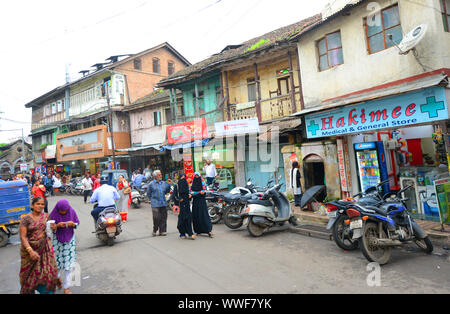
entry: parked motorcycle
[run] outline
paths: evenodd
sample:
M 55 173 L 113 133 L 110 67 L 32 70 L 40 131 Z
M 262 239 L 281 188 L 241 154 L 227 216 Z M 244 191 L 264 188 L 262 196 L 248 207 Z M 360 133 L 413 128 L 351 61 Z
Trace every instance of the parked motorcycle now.
M 359 241 L 357 239 L 353 239 L 353 230 L 350 229 L 348 224 L 345 223 L 349 218 L 346 211 L 356 203 L 367 206 L 374 205 L 378 205 L 382 199 L 380 193 L 380 189 L 387 181 L 379 183 L 376 187 L 372 187 L 365 191 L 354 196 L 349 200 L 331 201 L 326 204 L 329 220 L 327 227 L 327 230 L 332 230 L 332 235 L 337 246 L 344 250 L 351 251 L 357 249 L 359 245 Z M 358 196 L 358 201 L 355 200 Z
M 255 237 L 259 237 L 261 236 L 275 226 L 283 226 L 287 221 L 293 225 L 297 225 L 295 217 L 291 209 L 290 203 L 287 197 L 279 191 L 282 185 L 281 183 L 267 190 L 259 199 L 250 199 L 248 202 L 248 206 L 242 215 L 247 222 L 247 229 L 250 234 Z
M 117 209 L 113 206 L 114 207 L 109 207 L 104 210 L 99 214 L 99 218 L 95 224 L 95 231 L 97 238 L 104 242 L 109 246 L 114 246 L 114 241 L 118 235 L 122 232 L 121 225 L 122 227 L 122 220 L 120 215 Z
M 268 190 L 270 186 L 273 182 L 273 180 L 269 180 L 266 187 L 262 189 L 258 187 L 253 185 L 251 179 L 249 179 L 245 188 L 244 189 L 240 188 L 234 189 L 228 194 L 223 195 L 223 199 L 222 212 L 223 219 L 226 226 L 231 229 L 239 229 L 244 224 L 244 220 L 243 213 L 247 206 L 249 200 L 261 198 L 263 195 L 260 191 L 264 191 Z
M 347 210 L 349 228 L 353 231 L 353 239 L 359 239 L 359 245 L 365 257 L 371 262 L 376 262 L 382 265 L 388 263 L 391 253 L 393 247 L 400 246 L 413 242 L 426 253 L 430 254 L 433 250 L 433 246 L 427 234 L 413 219 L 406 205 L 407 199 L 402 198 L 402 194 L 413 186 L 408 186 L 396 193 L 389 193 L 383 197 L 383 199 L 378 206 L 363 206 L 356 203 L 354 207 Z
M 132 205 L 134 209 L 140 208 L 141 202 L 143 201 L 143 197 L 141 196 L 140 192 L 135 189 L 132 189 L 131 193 Z

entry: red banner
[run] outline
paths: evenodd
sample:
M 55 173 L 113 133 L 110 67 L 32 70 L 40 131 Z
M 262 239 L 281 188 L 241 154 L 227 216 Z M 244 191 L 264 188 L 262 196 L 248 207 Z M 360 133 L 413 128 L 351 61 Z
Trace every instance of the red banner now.
M 185 123 L 167 127 L 167 132 L 168 144 L 186 143 L 207 138 L 208 136 L 206 120 L 207 119 L 203 118 L 202 119 L 191 121 Z
M 193 161 L 192 154 L 188 153 L 186 153 L 183 155 L 184 165 L 184 171 L 186 175 L 187 181 L 188 179 L 189 184 L 191 184 L 193 179 L 194 173 Z

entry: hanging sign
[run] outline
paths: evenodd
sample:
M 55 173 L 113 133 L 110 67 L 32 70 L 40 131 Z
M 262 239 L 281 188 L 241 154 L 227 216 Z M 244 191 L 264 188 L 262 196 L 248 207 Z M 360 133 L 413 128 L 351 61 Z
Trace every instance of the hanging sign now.
M 216 135 L 219 136 L 227 136 L 242 135 L 256 133 L 260 133 L 259 122 L 257 118 L 252 119 L 238 120 L 215 123 Z
M 190 185 L 192 182 L 194 175 L 194 170 L 193 159 L 192 154 L 188 153 L 186 153 L 183 155 L 184 167 L 184 172 L 186 176 L 186 178 Z
M 315 138 L 333 136 L 352 133 L 359 133 L 388 128 L 395 128 L 435 121 L 445 120 L 449 118 L 448 107 L 444 87 L 432 87 L 416 92 L 365 102 L 357 105 L 341 107 L 337 109 L 309 115 L 305 116 L 306 129 L 308 138 Z
M 344 149 L 343 140 L 341 139 L 337 139 L 337 149 L 338 155 L 337 153 L 339 167 L 339 171 L 342 191 L 347 192 L 349 191 L 347 178 L 345 161 L 344 154 Z
M 185 143 L 203 139 L 208 138 L 207 126 L 206 119 L 202 117 L 202 119 L 191 121 L 184 123 L 167 127 L 167 132 L 168 144 Z

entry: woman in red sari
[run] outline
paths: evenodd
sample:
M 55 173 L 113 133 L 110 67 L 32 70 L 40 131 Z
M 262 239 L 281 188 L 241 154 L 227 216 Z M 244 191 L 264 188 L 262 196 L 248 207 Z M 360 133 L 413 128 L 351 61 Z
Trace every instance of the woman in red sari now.
M 58 276 L 58 270 L 52 244 L 46 233 L 46 226 L 49 215 L 43 212 L 45 205 L 45 200 L 41 197 L 33 199 L 31 207 L 33 211 L 22 218 L 19 229 L 21 242 L 20 254 L 21 258 L 20 280 L 21 288 L 20 294 L 33 294 L 36 290 L 42 294 L 53 294 L 57 287 L 61 288 L 61 282 Z
M 131 193 L 124 193 L 130 191 L 131 191 L 130 187 L 124 176 L 120 175 L 119 180 L 117 185 L 117 189 L 120 196 L 120 198 L 117 203 L 117 207 L 120 213 L 121 212 L 128 212 L 131 201 L 132 203 Z

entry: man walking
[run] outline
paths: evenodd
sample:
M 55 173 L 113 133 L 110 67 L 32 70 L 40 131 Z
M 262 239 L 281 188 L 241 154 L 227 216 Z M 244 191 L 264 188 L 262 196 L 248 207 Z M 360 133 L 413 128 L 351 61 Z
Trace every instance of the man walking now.
M 86 205 L 88 196 L 92 196 L 93 183 L 90 177 L 89 178 L 89 174 L 86 174 L 84 180 L 83 178 L 82 183 L 84 191 L 84 202 Z
M 206 164 L 203 169 L 206 173 L 206 178 L 207 182 L 206 183 L 208 186 L 212 184 L 217 174 L 216 166 L 210 161 L 212 160 L 207 159 L 206 162 Z
M 168 206 L 165 195 L 170 192 L 170 188 L 171 180 L 169 179 L 167 183 L 162 181 L 162 175 L 161 171 L 157 170 L 153 173 L 154 180 L 149 184 L 147 192 L 148 197 L 151 203 L 152 210 L 153 216 L 153 230 L 152 235 L 156 236 L 159 229 L 159 236 L 166 236 L 167 228 L 167 206 Z

